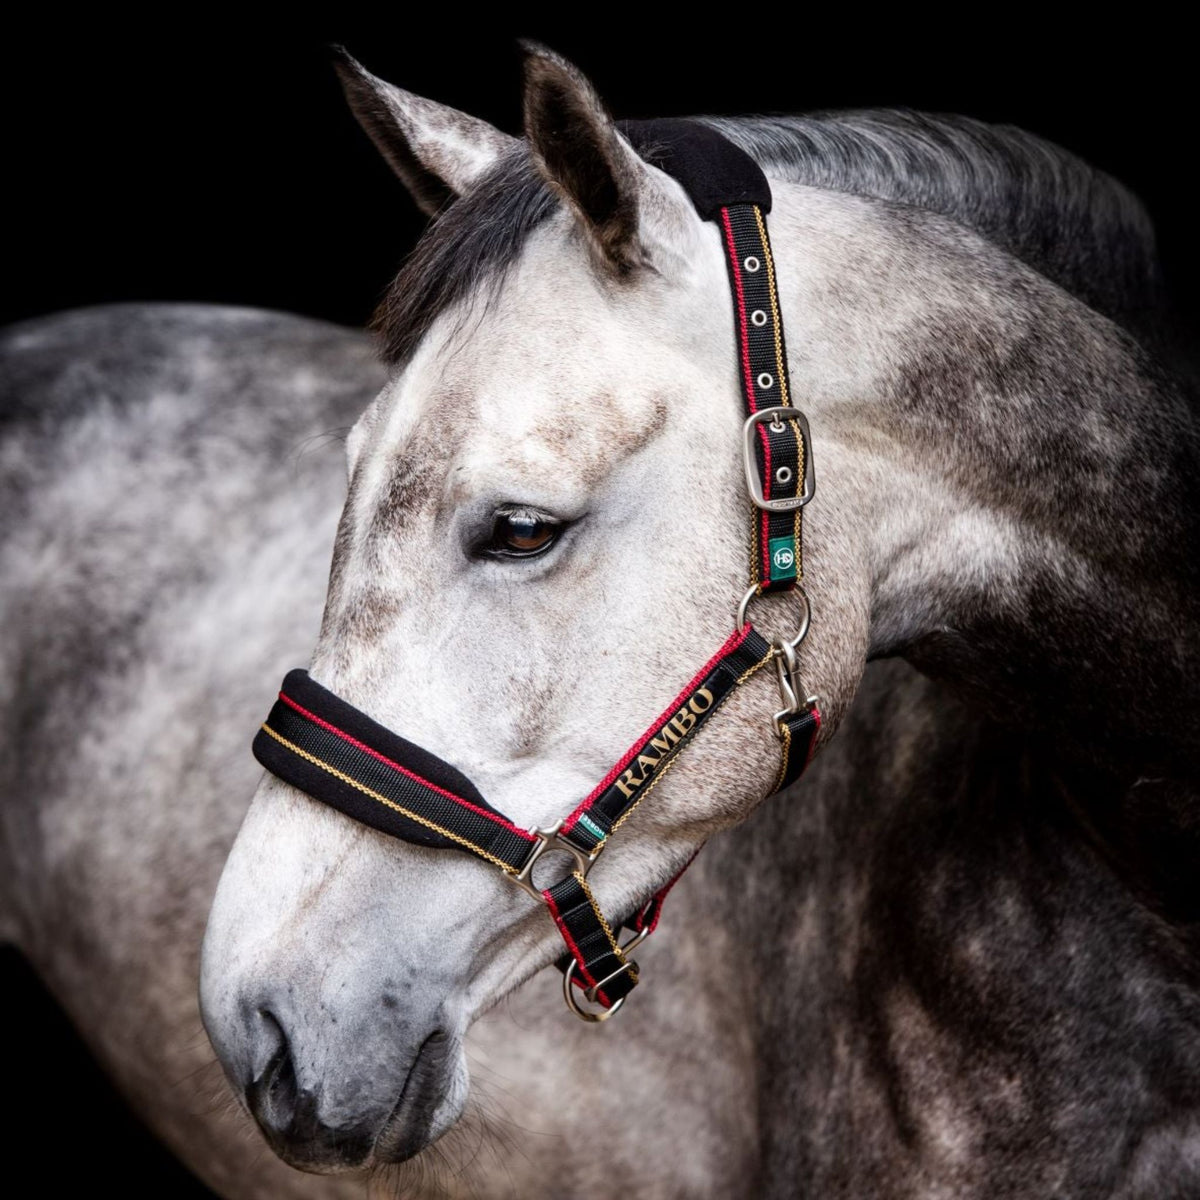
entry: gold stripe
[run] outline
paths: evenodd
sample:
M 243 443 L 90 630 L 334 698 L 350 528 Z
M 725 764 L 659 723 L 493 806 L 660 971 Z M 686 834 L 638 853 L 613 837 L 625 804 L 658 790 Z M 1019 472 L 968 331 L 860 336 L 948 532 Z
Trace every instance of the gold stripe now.
M 667 763 L 646 786 L 644 791 L 640 792 L 637 799 L 620 817 L 614 824 L 611 833 L 615 833 L 641 803 L 655 788 L 678 761 L 681 744 Z M 714 715 L 735 693 L 736 688 L 751 677 L 768 662 L 772 661 L 773 652 L 749 668 L 738 679 L 735 685 L 712 711 Z
M 758 206 L 753 206 L 762 244 L 765 262 L 767 267 L 767 278 L 772 309 L 776 362 L 780 386 L 782 405 L 787 406 L 791 404 L 786 373 L 786 366 L 783 360 L 780 312 L 777 299 L 777 292 L 773 261 L 769 240 L 761 212 Z
M 387 807 L 439 833 L 499 867 L 506 873 L 515 875 L 516 869 L 499 858 L 485 851 L 461 836 L 419 815 L 365 786 L 290 742 L 265 724 L 260 728 L 289 750 L 343 782 L 351 786 Z
M 600 909 L 583 874 L 574 870 L 573 874 L 583 890 L 594 913 L 605 933 L 614 954 L 623 965 L 627 961 L 615 937 L 609 924 Z
M 760 208 L 753 206 L 763 248 L 774 326 L 775 356 L 782 406 L 791 406 L 787 372 L 782 346 L 782 322 L 778 303 L 775 273 L 768 235 Z M 803 490 L 805 474 L 805 455 L 807 451 L 799 426 L 794 420 L 790 422 L 797 444 L 797 490 Z M 794 516 L 793 537 L 796 559 L 797 579 L 803 579 L 802 536 L 802 510 L 796 509 Z
M 790 754 L 791 744 L 791 731 L 789 726 L 785 723 L 780 726 L 782 733 L 782 759 L 780 771 L 772 790 L 772 794 L 779 791 L 786 777 Z

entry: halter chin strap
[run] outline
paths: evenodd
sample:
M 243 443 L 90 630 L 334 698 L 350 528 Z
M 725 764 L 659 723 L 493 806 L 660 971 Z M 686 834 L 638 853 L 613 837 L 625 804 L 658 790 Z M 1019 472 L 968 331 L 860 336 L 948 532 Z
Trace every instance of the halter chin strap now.
M 736 630 L 571 814 L 547 828 L 522 829 L 488 803 L 470 780 L 449 763 L 388 730 L 296 669 L 287 675 L 278 699 L 253 744 L 258 761 L 277 777 L 378 831 L 410 842 L 471 853 L 497 867 L 548 909 L 565 942 L 564 993 L 571 1009 L 586 1020 L 603 1020 L 616 1011 L 638 981 L 638 967 L 628 952 L 654 930 L 673 879 L 636 912 L 615 923 L 605 919 L 587 883 L 588 870 L 621 825 L 664 776 L 677 757 L 740 685 L 774 661 L 784 707 L 773 717 L 781 744 L 781 765 L 772 793 L 790 785 L 807 765 L 821 720 L 816 698 L 797 691 L 795 650 L 808 628 L 808 602 L 801 588 L 801 511 L 814 492 L 807 422 L 791 403 L 774 267 L 764 218 L 772 198 L 764 173 L 745 153 L 715 131 L 689 121 L 626 122 L 620 128 L 643 157 L 679 180 L 703 218 L 719 223 L 733 294 L 740 374 L 748 415 L 743 431 L 747 485 L 756 508 L 752 532 L 750 586 L 740 602 Z M 803 601 L 801 629 L 790 638 L 764 639 L 746 620 L 747 606 L 761 592 L 796 588 Z M 570 855 L 574 869 L 547 889 L 536 888 L 532 877 L 539 858 L 555 850 Z M 573 988 L 601 1007 L 596 1012 L 580 1007 Z M 624 926 L 633 932 L 623 946 L 618 935 Z

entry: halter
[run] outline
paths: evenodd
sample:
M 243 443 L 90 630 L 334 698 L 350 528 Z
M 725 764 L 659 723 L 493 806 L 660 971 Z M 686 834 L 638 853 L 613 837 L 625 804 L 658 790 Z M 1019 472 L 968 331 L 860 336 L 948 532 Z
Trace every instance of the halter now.
M 742 432 L 746 483 L 755 508 L 750 545 L 750 584 L 738 607 L 734 632 L 596 786 L 566 817 L 545 828 L 521 828 L 488 803 L 469 779 L 449 763 L 385 728 L 311 679 L 303 669 L 290 672 L 252 748 L 260 763 L 279 778 L 370 827 L 405 841 L 471 853 L 496 867 L 548 909 L 564 940 L 564 995 L 571 1010 L 587 1021 L 603 1021 L 617 1011 L 640 977 L 630 951 L 654 930 L 673 879 L 631 915 L 610 923 L 601 912 L 587 882 L 588 871 L 625 820 L 650 795 L 683 750 L 739 687 L 773 661 L 784 706 L 771 719 L 781 741 L 781 765 L 771 793 L 789 786 L 807 766 L 821 719 L 817 700 L 798 689 L 796 649 L 808 631 L 810 609 L 802 587 L 802 510 L 815 491 L 808 422 L 791 401 L 775 274 L 765 217 L 771 206 L 771 192 L 763 171 L 745 152 L 706 126 L 683 120 L 624 122 L 620 128 L 642 157 L 679 181 L 703 219 L 719 223 L 730 278 L 742 389 L 748 413 Z M 790 638 L 765 639 L 746 621 L 749 603 L 763 592 L 794 590 L 803 603 L 799 630 Z M 571 872 L 547 889 L 536 888 L 531 876 L 540 858 L 563 851 L 574 861 Z M 572 988 L 579 988 L 597 1010 L 583 1009 Z M 622 945 L 617 935 L 623 927 L 633 935 Z

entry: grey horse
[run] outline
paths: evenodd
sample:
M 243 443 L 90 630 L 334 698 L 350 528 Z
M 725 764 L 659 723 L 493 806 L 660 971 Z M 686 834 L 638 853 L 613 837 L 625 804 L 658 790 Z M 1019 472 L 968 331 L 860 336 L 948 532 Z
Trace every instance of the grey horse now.
M 747 688 L 595 868 L 595 890 L 616 909 L 708 844 L 677 888 L 627 1012 L 598 1029 L 571 1020 L 545 970 L 558 953 L 546 915 L 477 863 L 386 839 L 272 780 L 261 782 L 247 746 L 284 670 L 300 662 L 373 715 L 459 763 L 507 810 L 541 822 L 608 765 L 731 619 L 744 555 L 731 310 L 716 245 L 666 179 L 635 157 L 575 69 L 537 48 L 528 57 L 524 141 L 380 82 L 350 61 L 341 70 L 359 118 L 435 221 L 383 306 L 379 338 L 282 314 L 196 306 L 119 306 L 11 326 L 0 341 L 4 504 L 0 932 L 29 958 L 126 1094 L 165 1141 L 224 1196 L 457 1195 L 1192 1197 L 1200 1192 L 1200 995 L 1197 976 L 1197 416 L 1158 340 L 1167 319 L 1148 220 L 1121 186 L 1038 138 L 965 120 L 883 112 L 712 122 L 766 169 L 795 390 L 811 421 L 821 487 L 809 514 L 806 580 L 815 616 L 800 668 L 826 701 L 820 753 L 798 787 L 768 800 L 771 696 Z M 504 563 L 488 542 L 515 500 L 561 531 L 537 563 Z M 197 999 L 201 937 L 212 904 L 203 964 L 206 1040 Z M 786 600 L 763 617 L 786 625 Z

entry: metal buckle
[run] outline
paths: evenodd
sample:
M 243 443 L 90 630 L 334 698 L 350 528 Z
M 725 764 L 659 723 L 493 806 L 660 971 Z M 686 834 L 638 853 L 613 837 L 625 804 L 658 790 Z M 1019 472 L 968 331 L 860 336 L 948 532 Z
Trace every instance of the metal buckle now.
M 590 855 L 564 839 L 559 832 L 565 820 L 561 819 L 545 829 L 533 827 L 528 831 L 539 839 L 519 871 L 507 877 L 541 903 L 545 902 L 542 891 L 535 887 L 531 877 L 533 869 L 540 858 L 547 853 L 561 851 L 568 853 L 574 858 L 577 871 L 585 877 L 606 843 L 602 841 Z
M 793 406 L 783 406 L 761 410 L 750 415 L 743 425 L 743 450 L 745 474 L 750 497 L 757 507 L 769 512 L 785 512 L 799 509 L 811 500 L 815 491 L 815 478 L 809 426 L 805 415 Z M 804 466 L 803 488 L 797 496 L 769 500 L 764 497 L 763 483 L 759 476 L 755 452 L 755 436 L 757 425 L 771 421 L 771 429 L 777 433 L 783 430 L 785 422 L 795 422 L 799 427 L 802 439 Z
M 577 964 L 573 957 L 563 975 L 564 998 L 568 1007 L 576 1016 L 585 1021 L 595 1023 L 605 1021 L 617 1013 L 623 1005 L 628 996 L 620 997 L 609 1009 L 589 1010 L 579 1007 L 572 983 Z M 597 992 L 613 979 L 631 968 L 637 968 L 636 962 L 626 961 L 617 969 L 591 987 L 584 990 L 583 994 L 592 1003 L 598 1003 Z M 643 942 L 649 935 L 651 929 L 647 927 L 635 934 L 625 945 L 619 948 L 624 956 Z

